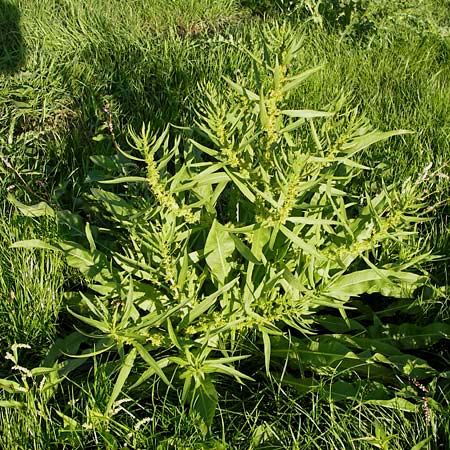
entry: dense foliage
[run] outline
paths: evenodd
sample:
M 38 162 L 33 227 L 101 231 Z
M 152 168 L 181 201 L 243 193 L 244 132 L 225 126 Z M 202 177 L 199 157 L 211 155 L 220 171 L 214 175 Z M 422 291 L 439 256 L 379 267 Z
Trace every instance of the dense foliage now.
M 5 198 L 4 213 L 12 216 L 0 238 L 4 247 L 1 290 L 9 296 L 2 308 L 4 337 L 1 346 L 6 357 L 1 376 L 4 446 L 10 449 L 22 426 L 37 432 L 21 442 L 43 442 L 35 446 L 167 448 L 317 448 L 322 439 L 314 429 L 327 425 L 338 448 L 399 448 L 414 437 L 418 448 L 436 448 L 448 438 L 448 365 L 445 341 L 449 335 L 445 279 L 435 274 L 446 268 L 431 236 L 445 213 L 445 167 L 415 164 L 405 178 L 384 180 L 369 149 L 401 149 L 414 137 L 409 130 L 384 131 L 371 124 L 363 109 L 342 87 L 328 92 L 323 80 L 328 66 L 315 66 L 308 60 L 309 28 L 297 29 L 292 23 L 307 16 L 315 18 L 313 33 L 335 33 L 326 29 L 334 26 L 350 39 L 357 38 L 367 23 L 373 35 L 389 36 L 389 22 L 400 10 L 378 7 L 376 1 L 314 2 L 280 2 L 275 5 L 258 4 L 259 14 L 285 10 L 292 22 L 278 19 L 241 34 L 235 31 L 237 11 L 230 1 L 227 19 L 219 18 L 216 29 L 204 12 L 199 22 L 162 30 L 182 61 L 208 51 L 235 57 L 232 70 L 218 57 L 213 78 L 200 74 L 195 85 L 182 77 L 166 81 L 166 100 L 183 84 L 193 102 L 185 113 L 176 110 L 183 102 L 175 97 L 175 110 L 139 126 L 122 126 L 143 119 L 126 115 L 135 101 L 148 84 L 125 84 L 120 64 L 111 81 L 98 89 L 111 95 L 89 90 L 85 82 L 96 78 L 84 64 L 66 66 L 79 100 L 86 118 L 69 111 L 76 101 L 58 87 L 32 99 L 37 80 L 11 90 L 0 107 L 4 116 L 1 140 Z M 116 36 L 102 36 L 92 48 L 108 61 L 103 45 L 124 45 L 120 27 Z M 425 24 L 426 36 L 446 42 L 445 30 Z M 411 8 L 408 24 L 417 34 L 421 28 L 409 19 L 421 11 L 402 1 L 403 12 Z M 73 160 L 62 161 L 47 149 L 63 152 L 74 146 Z M 316 90 L 334 94 L 322 105 L 310 94 Z M 149 39 L 138 31 L 137 55 L 145 59 L 148 52 L 138 48 Z M 63 10 L 62 15 L 78 14 L 78 20 L 100 20 L 95 15 Z M 43 158 L 25 170 L 31 148 Z M 354 427 L 353 412 L 364 415 L 365 426 Z M 137 58 L 131 61 L 145 79 L 145 64 Z M 58 109 L 39 114 L 59 95 Z M 235 411 L 252 410 L 236 426 Z M 151 62 L 164 79 L 166 66 Z M 228 20 L 233 35 L 219 32 Z M 434 82 L 445 92 L 445 83 L 437 75 Z M 153 108 L 151 100 L 143 100 L 140 107 Z M 305 419 L 310 433 L 299 432 Z M 129 62 L 125 52 L 115 58 Z M 250 433 L 244 432 L 255 417 Z

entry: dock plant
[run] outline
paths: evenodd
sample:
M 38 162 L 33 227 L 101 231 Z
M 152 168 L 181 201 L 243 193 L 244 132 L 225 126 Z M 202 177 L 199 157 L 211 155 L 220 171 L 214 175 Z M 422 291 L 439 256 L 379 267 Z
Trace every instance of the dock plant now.
M 74 214 L 43 204 L 27 207 L 10 198 L 24 214 L 53 216 L 65 238 L 54 242 L 20 241 L 14 247 L 39 247 L 64 253 L 69 266 L 79 269 L 86 283 L 82 290 L 66 293 L 67 308 L 77 325 L 71 340 L 78 339 L 77 370 L 92 357 L 113 361 L 115 384 L 102 413 L 106 424 L 123 395 L 143 396 L 146 384 L 156 377 L 179 395 L 206 434 L 221 396 L 217 381 L 228 376 L 228 383 L 251 383 L 255 377 L 268 377 L 271 381 L 292 386 L 302 395 L 322 388 L 327 378 L 333 399 L 356 398 L 363 392 L 365 401 L 413 412 L 419 407 L 410 397 L 398 398 L 399 383 L 435 377 L 436 369 L 416 352 L 434 344 L 450 332 L 448 324 L 410 325 L 407 312 L 428 282 L 426 266 L 433 257 L 420 249 L 418 227 L 426 218 L 422 180 L 406 179 L 400 186 L 381 185 L 377 193 L 354 191 L 353 180 L 371 169 L 356 162 L 358 153 L 377 143 L 405 134 L 406 130 L 380 131 L 372 128 L 357 109 L 349 107 L 345 97 L 334 99 L 320 111 L 303 104 L 291 105 L 294 91 L 321 73 L 322 67 L 297 67 L 303 44 L 286 24 L 262 29 L 260 40 L 252 50 L 244 48 L 254 70 L 235 79 L 224 77 L 220 90 L 206 82 L 201 85 L 204 101 L 198 105 L 196 123 L 168 127 L 158 132 L 143 124 L 141 131 L 129 130 L 129 148 L 119 147 L 113 135 L 109 137 L 119 152 L 114 157 L 94 156 L 92 160 L 103 174 L 85 199 L 85 209 Z M 401 324 L 395 314 L 400 308 L 403 312 Z M 223 39 L 217 45 L 236 45 Z M 70 357 L 60 351 L 59 361 Z

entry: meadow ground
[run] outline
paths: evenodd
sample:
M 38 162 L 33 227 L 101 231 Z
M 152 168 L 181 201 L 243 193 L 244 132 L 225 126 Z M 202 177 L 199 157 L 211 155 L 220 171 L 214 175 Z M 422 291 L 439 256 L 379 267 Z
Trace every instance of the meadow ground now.
M 0 199 L 0 447 L 6 449 L 90 448 L 229 449 L 446 449 L 450 447 L 448 257 L 450 248 L 448 214 L 450 114 L 450 1 L 436 0 L 382 2 L 375 0 L 273 2 L 225 0 L 64 0 L 0 0 Z M 297 294 L 298 322 L 272 318 L 264 304 L 250 308 L 245 296 L 260 264 L 275 276 L 253 291 L 275 305 L 277 296 Z M 305 177 L 283 222 L 280 217 L 290 195 L 281 185 L 293 183 L 279 155 L 262 153 L 256 165 L 247 162 L 264 146 L 282 151 L 290 165 L 292 148 L 303 149 L 310 159 L 297 161 Z M 340 255 L 336 268 L 320 266 L 318 252 L 346 245 L 350 235 L 364 248 L 350 262 Z M 258 201 L 277 210 L 279 225 L 258 251 L 254 234 L 268 222 L 252 204 Z M 280 66 L 294 74 L 321 67 L 291 91 L 270 84 Z M 152 239 L 173 220 L 176 238 L 169 254 Z M 173 132 L 152 154 L 141 127 L 161 134 L 169 123 Z M 102 180 L 121 177 L 148 177 L 149 193 L 129 178 L 108 191 Z M 155 310 L 143 305 L 139 289 L 152 299 L 151 283 L 165 292 Z M 348 292 L 343 287 L 351 273 L 366 274 L 378 275 Z M 227 153 L 236 136 L 251 149 L 238 161 Z M 203 327 L 223 327 L 222 319 L 234 325 L 212 338 Z M 309 287 L 322 303 L 298 304 Z M 412 130 L 390 137 L 371 134 L 371 130 Z M 164 208 L 163 201 L 181 205 L 176 220 Z M 149 319 L 153 324 L 143 345 L 137 337 Z M 228 298 L 242 298 L 242 310 L 225 307 Z M 226 82 L 224 77 L 254 89 L 249 95 Z M 195 198 L 199 205 L 194 219 L 184 201 Z M 117 336 L 97 320 L 100 316 L 118 326 Z M 137 390 L 128 388 L 143 372 L 149 375 Z M 398 203 L 400 221 L 384 224 Z M 358 147 L 352 163 L 338 152 Z M 199 305 L 179 300 L 195 290 Z M 277 109 L 274 91 L 285 95 L 283 109 Z M 190 283 L 184 281 L 188 264 L 196 267 Z M 277 340 L 279 331 L 293 349 L 285 350 Z M 360 229 L 385 230 L 369 239 Z M 142 158 L 140 162 L 124 158 L 118 149 Z M 177 369 L 193 384 L 179 384 Z M 295 57 L 282 65 L 292 43 Z M 247 99 L 232 100 L 233 89 Z M 314 212 L 301 205 L 317 202 Z M 159 223 L 150 211 L 158 205 Z M 168 389 L 164 383 L 167 376 L 176 389 Z M 375 145 L 358 144 L 365 136 Z M 176 296 L 182 307 L 167 301 Z M 209 352 L 217 357 L 208 367 Z M 346 194 L 331 192 L 345 186 Z M 306 165 L 318 162 L 317 172 Z M 229 254 L 216 255 L 217 247 Z

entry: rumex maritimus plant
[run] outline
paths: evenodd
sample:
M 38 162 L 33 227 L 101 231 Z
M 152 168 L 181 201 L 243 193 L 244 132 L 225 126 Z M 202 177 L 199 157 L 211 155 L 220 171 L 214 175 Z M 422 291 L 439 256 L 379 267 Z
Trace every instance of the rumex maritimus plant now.
M 410 243 L 422 218 L 423 202 L 420 183 L 408 179 L 399 190 L 386 186 L 376 195 L 352 196 L 350 183 L 361 170 L 370 170 L 354 160 L 364 148 L 407 131 L 383 132 L 371 129 L 355 110 L 347 111 L 341 99 L 325 111 L 289 107 L 291 93 L 321 68 L 291 74 L 303 44 L 286 24 L 271 31 L 264 28 L 260 44 L 254 52 L 244 49 L 253 63 L 253 73 L 236 81 L 224 77 L 221 93 L 205 83 L 205 101 L 199 106 L 197 124 L 177 130 L 170 126 L 158 134 L 143 126 L 140 134 L 130 130 L 130 153 L 121 152 L 122 174 L 106 180 L 90 191 L 91 217 L 101 211 L 104 217 L 90 224 L 77 215 L 37 205 L 32 211 L 54 216 L 72 237 L 50 244 L 34 240 L 14 244 L 63 251 L 70 266 L 80 269 L 89 289 L 69 297 L 69 311 L 80 321 L 79 338 L 87 347 L 77 356 L 82 360 L 103 354 L 117 355 L 115 386 L 102 413 L 107 423 L 125 386 L 137 390 L 154 375 L 171 387 L 179 387 L 182 401 L 188 404 L 205 432 L 210 426 L 219 397 L 214 381 L 225 374 L 240 383 L 253 379 L 244 371 L 248 358 L 268 375 L 308 392 L 317 388 L 312 375 L 355 375 L 372 380 L 394 380 L 395 375 L 418 378 L 434 375 L 433 367 L 408 352 L 439 340 L 448 332 L 443 326 L 430 328 L 386 323 L 360 298 L 367 294 L 407 300 L 428 280 L 420 266 L 432 257 L 413 250 Z M 358 393 L 358 384 L 345 381 L 348 392 Z M 414 405 L 406 400 L 391 404 L 414 410 Z M 108 173 L 108 165 L 104 158 L 92 158 Z M 390 397 L 373 396 L 366 401 L 391 401 Z M 253 339 L 255 352 L 245 344 Z M 337 396 L 342 385 L 333 384 Z

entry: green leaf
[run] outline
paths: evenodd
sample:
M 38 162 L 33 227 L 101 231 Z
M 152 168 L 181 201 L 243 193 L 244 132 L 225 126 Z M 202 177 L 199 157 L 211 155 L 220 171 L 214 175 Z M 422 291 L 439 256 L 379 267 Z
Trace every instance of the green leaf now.
M 32 369 L 31 370 L 31 374 L 34 376 L 44 375 L 49 374 L 53 372 L 57 372 L 58 370 L 58 368 L 54 367 L 36 367 Z
M 78 243 L 70 241 L 65 241 L 60 243 L 60 246 L 64 253 L 66 258 L 67 264 L 72 267 L 77 268 L 82 273 L 93 279 L 98 279 L 100 281 L 104 281 L 104 277 L 110 278 L 111 276 L 109 269 L 110 266 L 106 257 L 103 253 L 96 249 L 92 251 L 88 250 Z
M 7 196 L 8 201 L 14 205 L 21 213 L 23 215 L 27 217 L 40 217 L 44 216 L 51 217 L 55 217 L 55 211 L 47 203 L 43 202 L 33 205 L 26 205 L 17 200 L 13 194 L 9 193 Z
M 293 387 L 301 397 L 305 396 L 309 393 L 317 391 L 321 386 L 320 382 L 319 382 L 313 378 L 307 378 L 294 376 L 289 373 L 284 373 L 282 377 L 278 375 L 274 375 L 275 379 L 282 383 L 288 384 L 288 385 Z
M 426 448 L 428 449 L 429 447 L 428 443 L 429 444 L 433 436 L 430 436 L 422 440 L 416 444 L 410 449 L 412 450 L 420 450 Z
M 306 119 L 301 118 L 297 120 L 291 123 L 290 123 L 280 130 L 280 133 L 284 134 L 287 140 L 291 138 L 289 133 L 296 130 L 297 129 L 302 126 L 306 123 Z
M 92 138 L 93 141 L 100 142 L 104 140 L 105 138 L 106 140 L 106 136 L 102 134 L 98 134 L 93 137 Z
M 353 139 L 353 140 L 348 143 L 344 144 L 340 149 L 345 152 L 350 156 L 351 156 L 360 151 L 373 144 L 387 139 L 394 136 L 413 133 L 411 131 L 405 130 L 397 130 L 393 131 L 385 132 L 377 131 L 373 131 L 369 133 L 366 133 Z
M 399 372 L 411 378 L 422 379 L 436 375 L 437 371 L 430 366 L 426 361 L 420 358 L 410 355 L 404 354 L 406 355 L 394 355 L 389 357 L 389 363 L 396 367 Z
M 188 141 L 196 148 L 209 155 L 214 157 L 218 155 L 218 154 L 217 150 L 212 149 L 205 146 L 191 139 Z
M 241 180 L 238 174 L 231 172 L 225 165 L 224 169 L 233 183 L 234 183 L 245 197 L 252 203 L 256 202 L 256 198 L 244 181 Z
M 295 364 L 299 364 L 304 369 L 308 368 L 320 374 L 328 374 L 337 372 L 353 371 L 365 376 L 380 377 L 389 376 L 393 375 L 391 368 L 382 366 L 371 360 L 371 353 L 358 355 L 347 345 L 341 342 L 338 337 L 322 335 L 311 339 L 303 339 L 303 340 L 291 338 L 291 342 L 283 338 L 276 337 L 271 337 L 272 349 L 272 354 L 276 357 L 295 359 Z
M 333 316 L 320 316 L 316 318 L 316 322 L 325 328 L 329 331 L 333 333 L 345 333 L 351 331 L 356 331 L 363 332 L 367 329 L 357 321 L 352 319 L 347 320 L 347 321 L 340 317 Z
M 65 430 L 69 430 L 74 431 L 78 429 L 80 429 L 80 424 L 74 419 L 62 413 L 62 412 L 55 409 L 55 413 L 62 419 L 63 419 L 63 429 Z
M 211 380 L 207 377 L 196 391 L 193 399 L 192 406 L 192 410 L 199 414 L 200 417 L 206 426 L 207 429 L 203 431 L 205 432 L 212 425 L 212 421 L 214 417 L 216 408 L 218 403 L 218 397 L 217 392 Z
M 237 83 L 236 83 L 230 79 L 224 76 L 224 80 L 237 92 L 242 95 L 246 95 L 249 99 L 255 101 L 259 101 L 260 97 L 255 93 L 245 88 Z
M 252 246 L 251 250 L 253 254 L 259 260 L 263 263 L 266 263 L 266 259 L 264 249 L 265 245 L 269 242 L 271 234 L 271 229 L 267 227 L 261 227 L 256 229 L 252 237 Z
M 113 391 L 109 399 L 105 409 L 105 413 L 108 417 L 113 414 L 112 408 L 114 403 L 121 392 L 130 373 L 134 363 L 136 357 L 137 351 L 134 347 L 128 354 L 123 362 L 122 366 L 113 389 Z
M 290 91 L 295 89 L 308 78 L 312 75 L 320 70 L 322 70 L 323 66 L 318 66 L 311 69 L 309 69 L 301 73 L 286 79 L 287 83 L 282 87 L 281 91 L 286 93 Z
M 167 320 L 167 329 L 170 339 L 172 343 L 178 350 L 182 351 L 182 347 L 174 330 L 170 319 L 169 317 Z
M 334 115 L 334 113 L 324 111 L 306 110 L 282 110 L 281 113 L 289 117 L 296 118 L 302 118 L 307 119 L 321 117 L 329 117 Z
M 127 177 L 121 177 L 109 180 L 100 180 L 99 183 L 104 184 L 118 184 L 127 183 L 138 182 L 142 182 L 146 183 L 148 181 L 147 178 L 143 177 L 135 176 L 129 176 Z
M 73 354 L 77 353 L 81 344 L 85 342 L 87 338 L 79 332 L 74 332 L 69 334 L 62 339 L 58 338 L 49 350 L 42 364 L 47 367 L 53 366 L 60 356 L 64 354 Z
M 190 298 L 185 298 L 182 302 L 177 304 L 171 308 L 166 310 L 160 314 L 153 312 L 143 317 L 140 323 L 131 329 L 132 332 L 137 332 L 142 329 L 160 326 L 168 317 L 170 317 L 185 306 L 190 302 Z
M 231 265 L 227 260 L 233 253 L 235 249 L 235 245 L 234 241 L 228 232 L 224 230 L 218 221 L 214 220 L 207 238 L 206 241 L 204 251 L 206 255 L 206 261 L 212 273 L 221 284 L 224 284 L 225 280 L 231 269 Z
M 346 300 L 350 297 L 379 292 L 383 295 L 402 298 L 400 297 L 407 295 L 407 287 L 410 291 L 414 288 L 418 287 L 425 279 L 423 276 L 409 272 L 403 272 L 391 270 L 377 269 L 366 269 L 344 275 L 340 275 L 330 282 L 326 288 L 326 293 L 330 296 Z
M 69 308 L 67 308 L 70 313 L 81 321 L 89 325 L 90 326 L 99 330 L 106 334 L 110 333 L 110 327 L 108 323 L 106 322 L 96 320 L 89 317 L 86 317 L 76 313 Z
M 291 240 L 292 244 L 302 249 L 305 253 L 315 257 L 319 259 L 324 259 L 324 257 L 320 255 L 314 247 L 314 246 L 309 243 L 305 241 L 299 236 L 293 233 L 293 232 L 283 225 L 281 225 L 280 230 L 287 238 Z
M 261 263 L 247 246 L 243 243 L 241 239 L 240 239 L 232 233 L 230 233 L 230 235 L 234 242 L 237 250 L 247 261 L 251 262 L 256 265 L 261 264 Z
M 286 356 L 290 353 L 294 357 L 299 358 L 303 364 L 319 367 L 324 366 L 330 366 L 334 363 L 343 359 L 346 357 L 354 359 L 359 359 L 357 355 L 348 347 L 339 342 L 338 340 L 332 337 L 324 335 L 314 340 L 296 340 L 290 344 L 284 338 L 282 340 L 272 337 L 272 353 L 276 355 Z
M 263 331 L 262 333 L 264 348 L 264 355 L 266 374 L 269 378 L 270 376 L 270 371 L 271 351 L 271 342 L 268 333 Z
M 26 240 L 18 241 L 10 245 L 11 248 L 18 248 L 39 249 L 52 250 L 57 251 L 61 251 L 61 249 L 50 244 L 44 241 L 37 239 L 29 239 L 31 240 Z
M 334 401 L 339 401 L 347 399 L 357 399 L 360 392 L 360 386 L 356 383 L 352 383 L 341 380 L 331 384 L 329 390 L 327 389 L 326 395 L 329 396 L 328 398 Z
M 157 367 L 153 366 L 148 368 L 144 372 L 134 384 L 129 389 L 134 389 L 143 383 L 158 372 L 171 364 L 170 358 L 163 358 L 155 362 Z M 172 387 L 170 381 L 166 378 L 161 378 L 168 386 Z
M 207 297 L 188 312 L 183 318 L 179 324 L 177 328 L 182 329 L 190 324 L 196 319 L 206 312 L 210 308 L 214 305 L 217 299 L 224 293 L 230 289 L 238 282 L 238 278 L 236 278 L 226 284 L 209 296 Z
M 241 378 L 250 381 L 254 381 L 253 377 L 248 376 L 234 368 L 225 364 L 219 363 L 214 360 L 207 360 L 204 365 L 204 372 L 209 373 L 213 373 L 215 372 L 220 373 L 234 377 L 239 383 L 242 383 Z
M 262 87 L 261 88 L 259 101 L 260 109 L 260 118 L 261 126 L 265 129 L 267 125 L 269 120 L 265 103 L 264 95 Z
M 172 386 L 170 382 L 164 373 L 162 369 L 168 365 L 170 361 L 166 358 L 156 361 L 144 347 L 144 346 L 134 341 L 133 345 L 139 353 L 141 357 L 150 367 L 132 387 L 133 388 L 137 386 L 154 374 L 157 374 L 168 386 Z
M 131 276 L 129 284 L 127 298 L 123 311 L 122 318 L 121 318 L 119 327 L 120 329 L 124 329 L 127 327 L 129 320 L 132 315 L 134 309 L 135 309 L 133 304 L 134 296 L 133 280 Z
M 27 391 L 27 389 L 18 383 L 14 381 L 5 379 L 0 379 L 0 389 L 2 389 L 10 393 L 23 393 Z
M 385 400 L 366 400 L 365 403 L 368 404 L 376 405 L 391 409 L 393 409 L 407 412 L 418 413 L 419 409 L 418 405 L 412 403 L 403 398 L 398 397 L 393 399 Z
M 95 251 L 96 250 L 96 246 L 94 238 L 92 233 L 92 229 L 90 223 L 88 222 L 86 222 L 85 227 L 85 233 L 87 241 L 88 241 L 91 252 Z
M 112 215 L 124 221 L 128 221 L 130 217 L 138 212 L 133 206 L 121 197 L 105 190 L 96 188 L 92 188 L 91 192 L 95 199 L 101 202 L 107 211 Z
M 435 322 L 425 326 L 422 326 L 409 323 L 405 323 L 400 325 L 395 325 L 391 324 L 385 325 L 381 328 L 371 327 L 368 328 L 369 333 L 375 338 L 377 337 L 383 341 L 387 341 L 396 346 L 402 350 L 412 350 L 427 349 L 437 343 L 442 339 L 450 339 L 450 325 L 442 322 Z
M 1 400 L 0 403 L 0 407 L 3 408 L 12 408 L 23 409 L 27 408 L 27 404 L 26 403 L 12 400 Z

